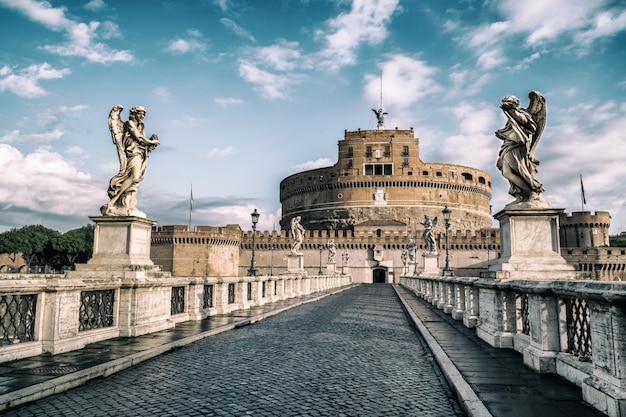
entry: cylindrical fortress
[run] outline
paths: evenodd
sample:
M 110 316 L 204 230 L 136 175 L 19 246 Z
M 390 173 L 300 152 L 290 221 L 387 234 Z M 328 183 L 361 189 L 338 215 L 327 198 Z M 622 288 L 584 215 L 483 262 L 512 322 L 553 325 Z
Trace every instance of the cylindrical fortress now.
M 345 131 L 344 138 L 338 142 L 338 161 L 334 166 L 306 171 L 289 176 L 280 182 L 280 199 L 282 206 L 281 229 L 289 229 L 291 218 L 300 215 L 302 224 L 307 230 L 352 229 L 354 225 L 373 220 L 394 220 L 409 226 L 417 221 L 423 221 L 425 214 L 432 218 L 439 216 L 446 205 L 453 211 L 450 230 L 476 230 L 490 228 L 492 224 L 490 203 L 491 193 L 491 177 L 488 173 L 474 168 L 451 164 L 422 162 L 419 155 L 419 139 L 414 137 L 413 128 L 409 130 L 369 130 Z

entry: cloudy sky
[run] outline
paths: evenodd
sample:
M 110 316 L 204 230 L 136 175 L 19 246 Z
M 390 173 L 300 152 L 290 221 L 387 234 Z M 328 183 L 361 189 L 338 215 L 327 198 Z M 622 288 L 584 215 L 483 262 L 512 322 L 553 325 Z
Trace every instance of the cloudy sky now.
M 138 195 L 138 208 L 163 225 L 188 223 L 190 189 L 193 183 L 194 206 L 191 223 L 217 226 L 234 223 L 250 230 L 250 214 L 255 207 L 261 212 L 260 230 L 280 228 L 279 180 L 295 172 L 334 164 L 344 130 L 374 129 L 377 123 L 371 109 L 380 105 L 381 80 L 387 128 L 413 129 L 420 139 L 422 161 L 463 164 L 485 170 L 493 176 L 493 209 L 495 213 L 512 199 L 495 164 L 500 144 L 493 134 L 506 121 L 498 108 L 502 96 L 517 95 L 527 107 L 529 90 L 539 90 L 547 98 L 548 124 L 535 154 L 542 161 L 537 178 L 544 183 L 546 200 L 553 206 L 576 212 L 582 209 L 580 179 L 582 174 L 586 199 L 585 210 L 611 212 L 613 234 L 626 230 L 626 4 L 623 0 L 478 0 L 452 1 L 422 0 L 214 0 L 160 1 L 0 0 L 0 231 L 37 223 L 63 232 L 85 225 L 107 200 L 107 183 L 120 167 L 107 125 L 108 112 L 116 104 L 124 105 L 123 119 L 134 104 L 147 107 L 146 134 L 158 133 L 161 144 L 150 156 L 147 173 Z

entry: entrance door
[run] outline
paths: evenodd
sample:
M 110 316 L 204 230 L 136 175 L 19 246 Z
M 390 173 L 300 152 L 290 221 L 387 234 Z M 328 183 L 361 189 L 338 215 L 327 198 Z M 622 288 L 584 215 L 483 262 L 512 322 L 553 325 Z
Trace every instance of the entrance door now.
M 373 272 L 373 283 L 385 283 L 386 281 L 386 270 L 384 269 L 374 269 Z

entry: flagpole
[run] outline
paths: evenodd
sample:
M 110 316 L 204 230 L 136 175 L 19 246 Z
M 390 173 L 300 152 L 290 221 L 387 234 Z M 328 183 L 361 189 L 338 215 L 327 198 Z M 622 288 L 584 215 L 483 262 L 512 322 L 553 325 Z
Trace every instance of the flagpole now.
M 188 229 L 190 233 L 191 231 L 191 218 L 193 203 L 193 196 L 192 185 L 191 183 L 190 189 L 190 193 L 189 212 L 189 222 Z
M 581 211 L 585 212 L 584 211 L 584 206 L 586 203 L 586 201 L 584 189 L 582 177 L 582 174 L 580 174 L 581 195 Z

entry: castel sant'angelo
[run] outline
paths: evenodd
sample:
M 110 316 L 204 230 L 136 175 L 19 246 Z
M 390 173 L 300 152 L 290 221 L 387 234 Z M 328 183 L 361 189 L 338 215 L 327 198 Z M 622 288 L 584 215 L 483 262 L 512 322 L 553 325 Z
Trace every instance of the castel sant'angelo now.
M 238 225 L 228 225 L 223 227 L 197 226 L 191 231 L 188 226 L 157 226 L 153 228 L 151 258 L 165 270 L 180 276 L 225 276 L 255 274 L 276 275 L 288 272 L 288 256 L 294 242 L 290 232 L 291 219 L 298 218 L 305 231 L 301 248 L 305 272 L 309 274 L 332 273 L 349 273 L 355 282 L 397 282 L 402 273 L 422 273 L 426 267 L 426 246 L 423 235 L 428 217 L 434 226 L 432 235 L 437 259 L 433 261 L 440 270 L 448 257 L 450 269 L 458 276 L 476 276 L 498 257 L 500 250 L 499 228 L 492 228 L 492 212 L 490 204 L 492 192 L 491 176 L 487 172 L 471 167 L 421 160 L 419 141 L 412 127 L 407 130 L 385 128 L 382 110 L 375 111 L 378 119 L 377 129 L 345 131 L 342 139 L 338 141 L 338 157 L 335 165 L 294 174 L 280 181 L 280 201 L 282 206 L 281 231 L 242 231 Z M 561 221 L 569 227 L 561 239 L 567 246 L 590 247 L 608 244 L 609 215 L 606 211 L 593 214 L 584 212 L 564 216 Z M 566 258 L 580 269 L 598 267 L 576 257 L 580 250 L 566 250 Z M 594 245 L 571 245 L 572 236 L 596 236 Z M 450 214 L 447 248 L 445 244 L 446 230 L 442 213 L 447 207 Z M 408 259 L 410 241 L 415 241 L 412 259 Z M 604 255 L 599 252 L 598 264 L 605 264 Z M 253 245 L 255 257 L 252 263 Z

